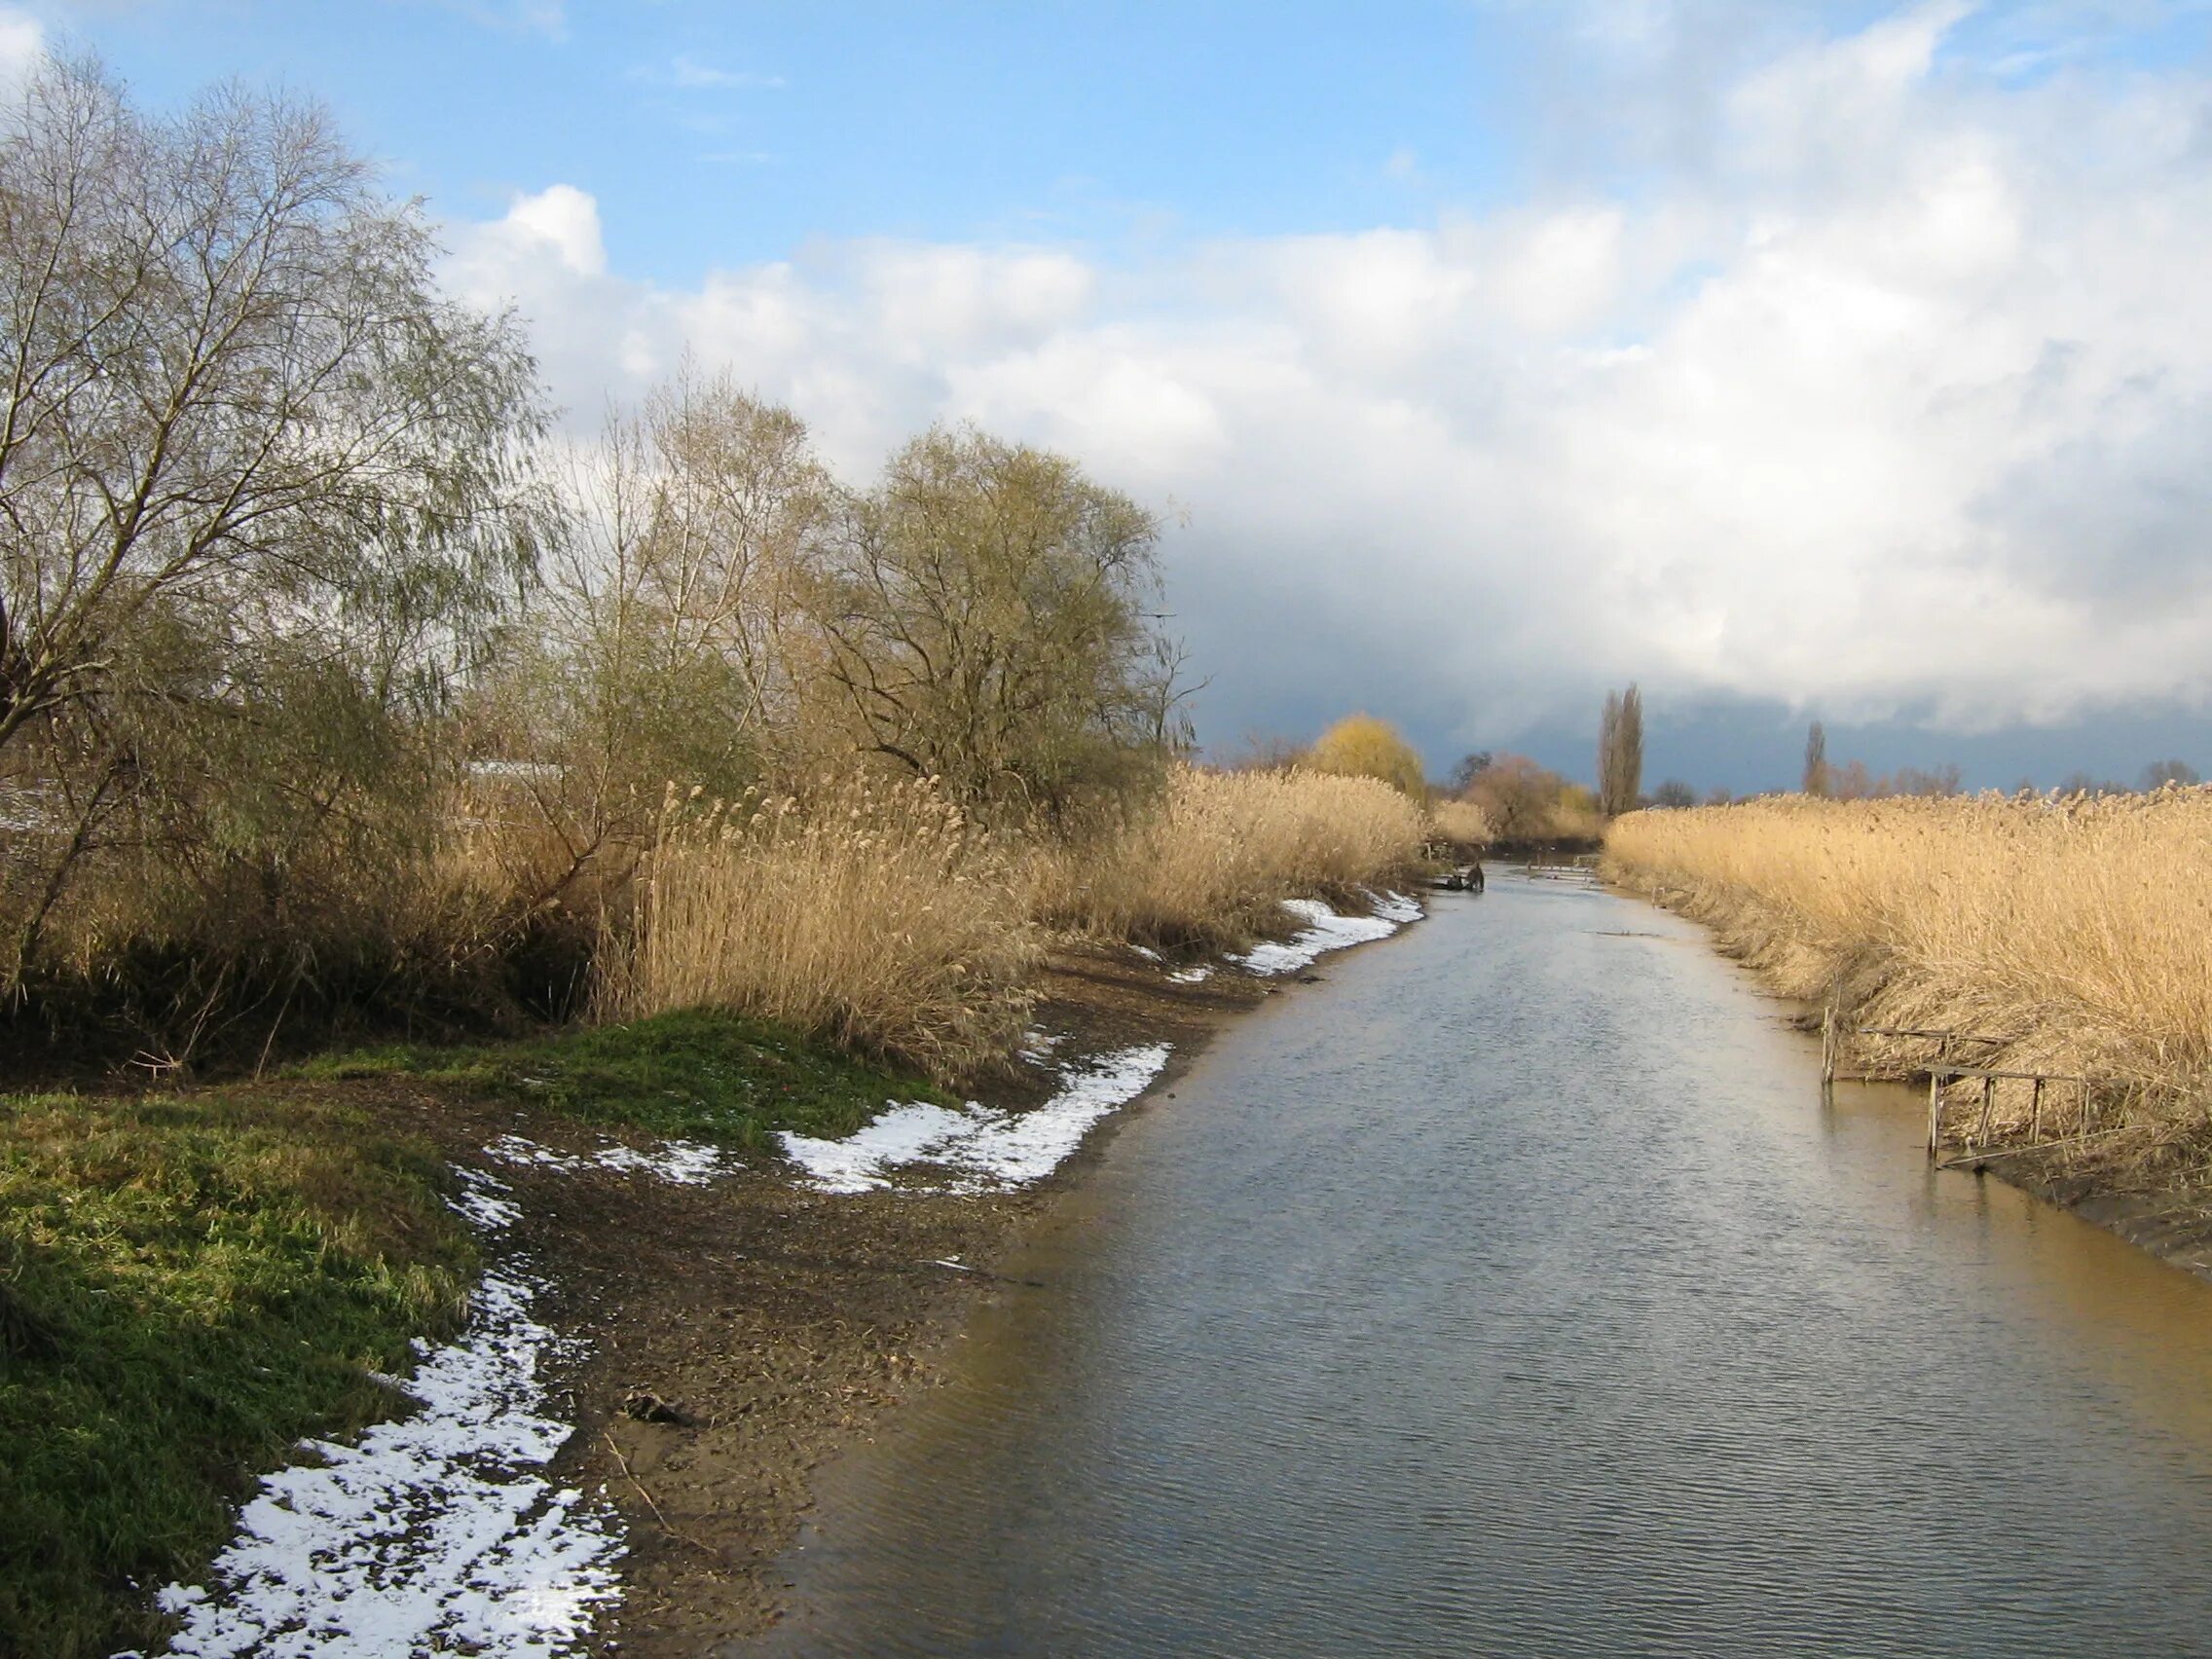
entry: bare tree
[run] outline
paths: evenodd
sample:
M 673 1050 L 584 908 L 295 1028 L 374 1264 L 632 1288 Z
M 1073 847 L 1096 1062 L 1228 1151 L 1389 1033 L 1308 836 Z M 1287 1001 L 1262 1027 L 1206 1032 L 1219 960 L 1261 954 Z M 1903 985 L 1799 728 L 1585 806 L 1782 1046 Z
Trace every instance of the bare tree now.
M 514 326 L 443 300 L 430 276 L 433 246 L 420 211 L 385 199 L 314 107 L 227 88 L 169 120 L 138 113 L 96 62 L 49 61 L 34 69 L 0 113 L 0 775 L 38 795 L 58 851 L 16 941 L 18 971 L 72 866 L 116 816 L 186 804 L 209 846 L 281 866 L 298 837 L 342 815 L 349 794 L 395 763 L 390 712 L 434 707 L 529 572 L 541 524 L 529 446 L 544 423 L 533 363 Z
M 1488 751 L 1476 751 L 1464 755 L 1455 763 L 1451 775 L 1451 783 L 1454 793 L 1464 795 L 1493 762 L 1493 754 Z
M 1802 792 L 1810 796 L 1823 797 L 1831 793 L 1832 779 L 1826 756 L 1825 729 L 1821 721 L 1813 720 L 1808 730 L 1801 780 Z
M 664 784 L 699 785 L 732 795 L 768 766 L 795 721 L 801 677 L 813 655 L 803 617 L 804 587 L 832 515 L 836 493 L 794 414 L 742 392 L 728 377 L 702 378 L 688 366 L 631 414 L 610 413 L 599 444 L 575 457 L 569 475 L 570 531 L 546 564 L 545 590 L 516 664 L 531 710 L 520 722 L 535 758 L 559 759 L 558 803 L 548 786 L 535 789 L 552 816 L 566 821 L 579 862 L 612 832 L 653 814 Z
M 1602 814 L 1610 818 L 1636 809 L 1640 799 L 1643 746 L 1641 692 L 1634 682 L 1624 692 L 1608 692 L 1603 713 L 1598 757 L 1599 806 Z
M 1955 796 L 1963 791 L 1963 769 L 1956 763 L 1947 763 L 1935 769 L 1923 769 L 1908 765 L 1900 766 L 1893 776 L 1881 781 L 1883 786 L 1877 793 L 1905 796 L 1937 797 Z

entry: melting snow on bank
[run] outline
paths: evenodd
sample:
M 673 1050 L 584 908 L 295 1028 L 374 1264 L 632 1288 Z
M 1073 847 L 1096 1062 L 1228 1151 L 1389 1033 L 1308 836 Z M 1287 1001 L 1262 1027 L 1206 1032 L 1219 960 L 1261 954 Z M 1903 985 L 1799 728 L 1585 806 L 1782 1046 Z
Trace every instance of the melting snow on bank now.
M 1407 897 L 1394 893 L 1373 896 L 1374 914 L 1363 916 L 1338 914 L 1320 901 L 1285 900 L 1282 906 L 1308 925 L 1289 942 L 1267 941 L 1228 960 L 1256 974 L 1272 977 L 1306 968 L 1325 952 L 1385 938 L 1424 914 L 1419 904 Z
M 615 1515 L 538 1475 L 569 1438 L 571 1427 L 548 1416 L 543 1368 L 563 1345 L 531 1311 L 543 1284 L 510 1262 L 483 1273 L 465 1331 L 447 1347 L 418 1345 L 424 1356 L 412 1380 L 391 1384 L 422 1402 L 413 1416 L 368 1428 L 356 1445 L 303 1443 L 320 1460 L 271 1474 L 240 1513 L 239 1536 L 213 1564 L 208 1588 L 170 1586 L 158 1601 L 185 1621 L 167 1652 L 199 1659 L 373 1659 L 446 1651 L 541 1659 L 571 1650 L 588 1634 L 596 1608 L 618 1594 L 613 1565 L 622 1550 Z M 497 1178 L 463 1169 L 464 1197 L 456 1208 L 492 1233 L 512 1225 L 520 1213 Z
M 783 1149 L 819 1189 L 834 1193 L 856 1193 L 887 1186 L 889 1169 L 922 1162 L 949 1169 L 956 1190 L 1027 1185 L 1044 1177 L 1076 1149 L 1096 1123 L 1143 1091 L 1166 1063 L 1170 1047 L 1161 1044 L 1121 1051 L 1069 1066 L 1062 1074 L 1067 1087 L 1043 1105 L 1026 1113 L 1009 1113 L 972 1103 L 956 1109 L 924 1103 L 894 1105 L 852 1136 L 839 1141 L 783 1133 Z

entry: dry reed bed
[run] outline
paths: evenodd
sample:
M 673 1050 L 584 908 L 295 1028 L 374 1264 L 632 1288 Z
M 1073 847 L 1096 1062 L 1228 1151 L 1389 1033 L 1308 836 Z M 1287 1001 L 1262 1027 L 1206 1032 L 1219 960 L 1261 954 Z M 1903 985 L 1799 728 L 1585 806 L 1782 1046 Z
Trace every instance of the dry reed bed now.
M 1022 866 L 1014 850 L 970 821 L 926 782 L 888 783 L 853 777 L 793 795 L 703 803 L 671 795 L 657 842 L 639 866 L 636 919 L 626 939 L 604 947 L 598 1011 L 607 1018 L 631 1018 L 682 1007 L 723 1007 L 782 1023 L 854 1050 L 899 1058 L 947 1080 L 1014 1050 L 1026 1022 L 1043 940 L 1017 903 Z
M 1168 948 L 1216 947 L 1242 942 L 1276 919 L 1278 901 L 1295 895 L 1356 902 L 1363 889 L 1403 876 L 1418 866 L 1430 827 L 1421 809 L 1400 791 L 1372 778 L 1337 776 L 1305 770 L 1219 773 L 1182 766 L 1161 794 L 1096 831 L 1038 851 L 1028 908 L 1049 926 L 1085 935 Z
M 824 780 L 796 793 L 725 802 L 669 795 L 659 835 L 637 866 L 634 912 L 602 944 L 596 1013 L 616 1020 L 699 1005 L 733 1009 L 912 1065 L 950 1082 L 1012 1055 L 1033 1006 L 1036 974 L 1052 932 L 1172 946 L 1237 944 L 1278 919 L 1277 901 L 1301 895 L 1346 899 L 1417 866 L 1427 828 L 1419 808 L 1386 784 L 1306 772 L 1219 774 L 1179 767 L 1159 796 L 1074 839 L 997 836 L 976 825 L 925 781 Z
M 2155 1158 L 2202 1133 L 2212 1095 L 2212 789 L 2168 790 L 2150 795 L 2059 798 L 2001 797 L 1834 802 L 1790 796 L 1710 808 L 1640 812 L 1617 820 L 1607 837 L 1606 872 L 1714 927 L 1724 947 L 1761 969 L 1786 995 L 1835 1005 L 1855 1024 L 2000 1036 L 1992 1066 L 2091 1076 L 2136 1127 L 2134 1150 Z M 1901 1074 L 1932 1053 L 1929 1045 L 1862 1040 L 1862 1059 Z M 2000 1120 L 2017 1130 L 2029 1091 L 2021 1085 L 2000 1096 Z
M 1481 849 L 1494 838 L 1493 828 L 1488 814 L 1479 804 L 1467 800 L 1447 798 L 1433 802 L 1429 810 L 1435 836 L 1458 849 Z

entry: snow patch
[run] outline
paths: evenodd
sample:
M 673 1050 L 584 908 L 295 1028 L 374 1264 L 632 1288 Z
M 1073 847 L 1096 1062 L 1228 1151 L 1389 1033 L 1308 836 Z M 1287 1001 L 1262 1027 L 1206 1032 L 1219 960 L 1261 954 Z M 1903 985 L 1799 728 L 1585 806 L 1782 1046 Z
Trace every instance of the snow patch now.
M 486 1156 L 512 1165 L 547 1168 L 566 1174 L 596 1167 L 626 1174 L 644 1173 L 677 1185 L 706 1185 L 721 1174 L 745 1167 L 713 1146 L 677 1140 L 662 1141 L 656 1149 L 638 1149 L 610 1140 L 589 1155 L 567 1154 L 512 1133 L 500 1137 L 485 1147 Z
M 1260 976 L 1277 976 L 1306 968 L 1326 952 L 1385 938 L 1423 913 L 1416 903 L 1398 894 L 1376 897 L 1377 914 L 1364 916 L 1339 914 L 1322 903 L 1309 900 L 1285 900 L 1282 907 L 1309 924 L 1289 942 L 1264 941 L 1241 955 L 1231 955 L 1227 960 Z
M 781 1137 L 785 1153 L 819 1190 L 846 1194 L 884 1188 L 891 1168 L 923 1163 L 943 1167 L 952 1175 L 951 1191 L 975 1191 L 1026 1185 L 1043 1178 L 1075 1150 L 1094 1124 L 1144 1090 L 1166 1063 L 1170 1046 L 1159 1044 L 1111 1052 L 1065 1068 L 1061 1092 L 1032 1111 L 1013 1114 L 973 1103 L 953 1108 L 925 1103 L 893 1104 L 867 1125 L 843 1140 L 817 1139 L 785 1131 Z
M 482 1231 L 502 1231 L 520 1219 L 520 1207 L 504 1196 L 512 1191 L 506 1184 L 484 1172 L 461 1167 L 456 1172 L 461 1187 L 461 1195 L 457 1198 L 448 1200 L 449 1206 Z
M 573 1431 L 547 1414 L 546 1363 L 573 1348 L 531 1315 L 544 1283 L 512 1261 L 482 1275 L 467 1327 L 449 1346 L 416 1346 L 423 1359 L 411 1380 L 382 1379 L 422 1406 L 412 1417 L 367 1429 L 353 1446 L 312 1440 L 301 1446 L 316 1459 L 269 1475 L 240 1514 L 238 1537 L 213 1563 L 208 1587 L 168 1586 L 156 1598 L 163 1610 L 184 1619 L 166 1652 L 195 1659 L 356 1659 L 448 1651 L 539 1659 L 575 1649 L 589 1634 L 596 1610 L 620 1593 L 613 1564 L 623 1549 L 615 1514 L 537 1476 Z M 511 1226 L 521 1213 L 496 1176 L 462 1168 L 457 1209 L 487 1232 Z
M 1038 1027 L 1031 1027 L 1024 1034 L 1017 1052 L 1022 1059 L 1040 1066 L 1047 1064 L 1053 1051 L 1066 1042 L 1065 1034 L 1049 1033 Z
M 1201 964 L 1187 969 L 1171 972 L 1167 977 L 1172 982 L 1187 983 L 1200 982 L 1210 977 L 1214 972 L 1213 966 Z
M 1370 890 L 1369 895 L 1374 912 L 1378 916 L 1403 925 L 1421 919 L 1426 912 L 1420 903 L 1412 897 L 1392 891 L 1378 894 Z

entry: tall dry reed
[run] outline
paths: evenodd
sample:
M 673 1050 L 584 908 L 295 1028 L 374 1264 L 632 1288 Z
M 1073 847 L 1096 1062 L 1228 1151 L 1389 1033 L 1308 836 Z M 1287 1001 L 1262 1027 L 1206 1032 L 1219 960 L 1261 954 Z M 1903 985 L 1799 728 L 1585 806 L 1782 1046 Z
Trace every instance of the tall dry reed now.
M 1298 895 L 1344 898 L 1411 870 L 1419 862 L 1428 829 L 1420 808 L 1400 792 L 1377 780 L 1306 771 L 1221 773 L 1179 767 L 1161 795 L 1101 830 L 1038 854 L 1031 907 L 1047 925 L 1098 937 L 1170 947 L 1222 945 L 1241 941 L 1276 919 L 1279 900 Z
M 1486 811 L 1477 803 L 1462 799 L 1446 798 L 1433 802 L 1430 807 L 1430 821 L 1436 837 L 1461 848 L 1481 848 L 1494 838 L 1493 828 Z
M 775 1021 L 952 1080 L 1013 1051 L 1026 1023 L 1042 942 L 1023 906 L 1021 866 L 1013 849 L 971 823 L 926 782 L 888 784 L 856 777 L 783 796 L 725 803 L 670 797 L 658 842 L 640 864 L 636 917 L 627 939 L 606 945 L 598 998 L 603 1017 L 627 1018 L 678 1008 L 716 1006 Z
M 1606 840 L 1608 872 L 1716 927 L 1725 946 L 1764 970 L 1787 995 L 1835 1004 L 1858 1024 L 1993 1036 L 1996 1066 L 2093 1076 L 2155 1135 L 2202 1117 L 2212 1096 L 2212 789 L 2169 789 L 2151 795 L 1830 801 L 1785 797 L 1712 808 L 1641 812 L 1616 821 Z M 1929 1051 L 1909 1043 L 1867 1044 L 1864 1057 L 1901 1072 Z M 2006 1093 L 2007 1117 L 2025 1105 L 2025 1088 Z

